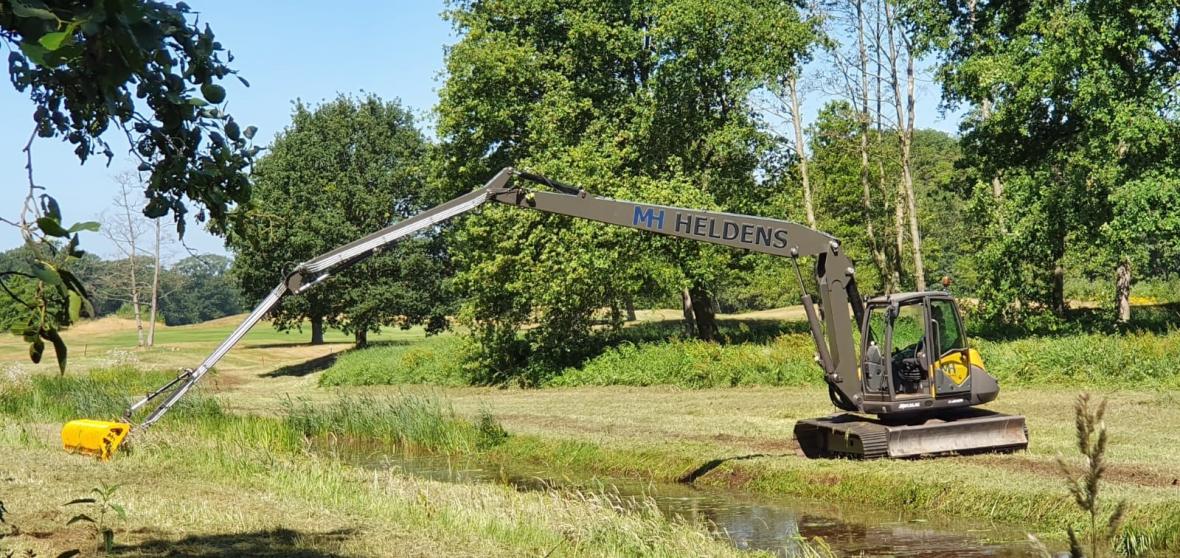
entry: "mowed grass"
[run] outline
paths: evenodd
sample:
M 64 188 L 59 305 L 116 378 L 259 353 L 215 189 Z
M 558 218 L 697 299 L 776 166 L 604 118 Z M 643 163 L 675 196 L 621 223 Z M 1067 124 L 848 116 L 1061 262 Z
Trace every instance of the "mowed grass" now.
M 101 483 L 120 485 L 114 500 L 127 509 L 127 520 L 113 520 L 119 555 L 416 556 L 680 556 L 684 555 L 729 556 L 740 552 L 708 535 L 705 526 L 664 520 L 654 508 L 621 513 L 607 497 L 553 492 L 521 493 L 505 486 L 446 484 L 351 466 L 318 449 L 324 444 L 355 443 L 447 453 L 472 453 L 504 443 L 506 435 L 487 414 L 471 421 L 458 416 L 437 397 L 419 394 L 343 399 L 324 407 L 289 401 L 277 416 L 260 417 L 227 413 L 207 394 L 193 394 L 188 408 L 169 415 L 108 463 L 66 454 L 56 446 L 56 422 L 83 410 L 71 400 L 85 401 L 94 388 L 110 396 L 85 409 L 101 413 L 116 409 L 116 394 L 156 379 L 157 374 L 123 370 L 118 375 L 103 370 L 77 378 L 30 378 L 0 385 L 0 443 L 8 463 L 14 463 L 0 495 L 7 509 L 6 524 L 19 527 L 3 540 L 4 548 L 53 555 L 74 547 L 94 556 L 96 539 L 83 525 L 65 526 L 72 509 L 62 505 Z
M 565 372 L 547 388 L 534 390 L 398 385 L 349 387 L 349 362 L 365 364 L 371 383 L 433 383 L 435 378 L 465 378 L 462 339 L 449 335 L 425 339 L 421 331 L 393 332 L 373 349 L 350 351 L 343 343 L 310 351 L 304 346 L 252 340 L 229 357 L 205 388 L 231 420 L 245 410 L 274 420 L 216 421 L 248 432 L 174 427 L 149 432 L 137 455 L 186 444 L 233 453 L 254 444 L 299 466 L 303 453 L 320 460 L 308 441 L 326 437 L 315 428 L 293 432 L 281 423 L 290 404 L 332 408 L 345 398 L 355 401 L 423 395 L 450 402 L 456 416 L 476 425 L 486 411 L 514 435 L 490 449 L 475 450 L 506 465 L 523 463 L 559 475 L 583 472 L 660 480 L 694 478 L 696 482 L 755 492 L 809 496 L 839 504 L 951 518 L 953 523 L 992 521 L 1019 525 L 1043 537 L 1060 540 L 1066 526 L 1084 524 L 1067 497 L 1055 459 L 1074 455 L 1072 401 L 1081 390 L 1111 397 L 1107 423 L 1111 437 L 1108 503 L 1124 497 L 1133 505 L 1128 528 L 1148 546 L 1174 553 L 1180 546 L 1180 445 L 1174 441 L 1180 425 L 1180 394 L 1176 391 L 1177 331 L 1164 328 L 1121 335 L 1073 334 L 1013 340 L 972 339 L 1003 386 L 999 400 L 988 408 L 1027 416 L 1032 440 L 1028 453 L 891 462 L 808 461 L 797 456 L 791 440 L 795 420 L 832 413 L 810 353 L 810 339 L 796 323 L 764 329 L 757 324 L 743 336 L 739 322 L 731 324 L 729 344 L 697 348 L 674 335 L 674 325 L 645 324 L 599 355 Z M 177 352 L 199 354 L 198 362 L 216 341 L 133 352 L 140 366 L 159 369 Z M 284 487 L 250 476 L 251 490 L 241 491 L 244 508 L 256 497 L 284 501 L 296 487 Z M 316 548 L 335 548 L 329 532 L 294 528 L 296 533 L 264 531 L 267 541 L 315 541 Z M 38 439 L 51 441 L 53 434 L 7 420 L 10 443 L 25 451 Z M 199 493 L 221 477 L 197 476 L 183 490 Z M 218 459 L 229 469 L 251 469 L 233 457 Z M 281 518 L 254 519 L 258 525 L 283 526 Z M 280 453 L 267 450 L 270 438 L 286 444 Z M 233 324 L 208 327 L 228 334 Z M 56 374 L 51 364 L 32 371 Z M 746 368 L 770 372 L 738 376 Z M 56 483 L 48 472 L 39 482 Z M 634 385 L 595 387 L 597 383 Z

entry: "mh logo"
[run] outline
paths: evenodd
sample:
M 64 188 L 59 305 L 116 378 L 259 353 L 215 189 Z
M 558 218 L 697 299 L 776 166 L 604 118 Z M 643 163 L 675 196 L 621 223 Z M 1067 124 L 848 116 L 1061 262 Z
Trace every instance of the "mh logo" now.
M 645 228 L 662 230 L 665 216 L 663 209 L 656 210 L 652 208 L 645 208 L 637 206 L 634 210 L 633 221 L 633 225 L 638 225 L 643 221 Z

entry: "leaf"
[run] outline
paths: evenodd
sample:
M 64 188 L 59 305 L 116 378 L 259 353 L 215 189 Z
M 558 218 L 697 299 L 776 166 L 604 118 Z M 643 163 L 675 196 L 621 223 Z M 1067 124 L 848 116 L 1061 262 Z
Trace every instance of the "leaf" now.
M 239 76 L 234 76 L 246 87 L 250 87 L 250 84 L 246 79 Z
M 249 126 L 243 131 L 243 135 L 247 140 L 252 140 L 259 129 L 255 126 Z
M 38 279 L 47 284 L 57 286 L 64 286 L 61 276 L 53 266 L 43 261 L 38 260 L 33 263 L 33 273 Z
M 214 104 L 218 104 L 224 101 L 226 93 L 222 86 L 210 83 L 201 86 L 201 93 L 207 101 Z
M 88 221 L 86 222 L 81 222 L 73 224 L 67 231 L 67 233 L 74 233 L 82 231 L 97 232 L 100 230 L 100 222 Z
M 57 219 L 48 216 L 37 219 L 37 224 L 41 231 L 48 235 L 56 237 L 65 237 L 71 233 L 62 227 Z
M 46 194 L 41 195 L 42 206 L 45 212 L 51 217 L 60 223 L 62 219 L 60 207 L 55 198 Z
M 38 43 L 48 51 L 56 51 L 72 38 L 72 29 L 69 28 L 65 31 L 47 33 L 39 38 Z
M 114 503 L 110 503 L 109 506 L 116 513 L 120 519 L 126 519 L 126 513 L 124 507 L 119 504 Z
M 43 355 L 45 346 L 43 341 L 41 339 L 37 339 L 30 343 L 29 352 L 30 360 L 35 364 L 39 364 Z
M 196 97 L 192 97 L 187 100 L 187 103 L 192 106 L 201 107 L 207 106 L 209 103 L 203 99 Z
M 68 313 L 71 322 L 76 322 L 80 319 L 82 304 L 82 297 L 76 292 L 71 289 L 68 293 Z
M 71 518 L 66 524 L 67 526 L 77 522 L 82 521 L 91 523 L 95 523 L 97 522 L 86 514 L 80 514 Z
M 225 124 L 224 129 L 226 135 L 230 140 L 237 141 L 241 136 L 241 131 L 239 126 L 236 122 L 230 121 Z
M 28 58 L 31 61 L 38 65 L 46 66 L 45 56 L 48 51 L 43 47 L 38 44 L 25 42 L 21 42 L 20 45 L 20 49 Z
M 68 502 L 63 505 L 90 504 L 96 503 L 96 500 L 93 498 L 78 498 Z
M 66 369 L 67 361 L 67 347 L 64 341 L 60 336 L 56 329 L 51 328 L 42 331 L 42 336 L 53 343 L 55 355 L 59 368 L 59 373 L 64 374 Z
M 50 21 L 60 21 L 43 3 L 38 1 L 24 0 L 11 0 L 12 12 L 19 17 L 44 19 Z

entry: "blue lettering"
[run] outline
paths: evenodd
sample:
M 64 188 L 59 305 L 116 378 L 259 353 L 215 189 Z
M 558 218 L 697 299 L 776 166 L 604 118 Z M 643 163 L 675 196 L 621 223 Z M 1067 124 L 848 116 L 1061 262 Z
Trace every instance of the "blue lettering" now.
M 654 228 L 658 230 L 662 230 L 664 222 L 664 210 L 659 210 L 658 213 L 652 208 L 644 208 L 636 206 L 634 210 L 633 219 L 633 225 L 639 225 L 641 221 L 644 222 L 644 226 L 648 228 Z

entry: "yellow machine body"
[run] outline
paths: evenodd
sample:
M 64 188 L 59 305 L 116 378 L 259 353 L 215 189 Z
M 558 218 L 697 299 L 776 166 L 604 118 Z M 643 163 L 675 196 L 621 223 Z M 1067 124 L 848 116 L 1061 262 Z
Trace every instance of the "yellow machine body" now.
M 131 429 L 131 425 L 128 423 L 82 419 L 68 422 L 63 426 L 62 433 L 63 448 L 68 452 L 91 455 L 103 460 L 110 459 Z

